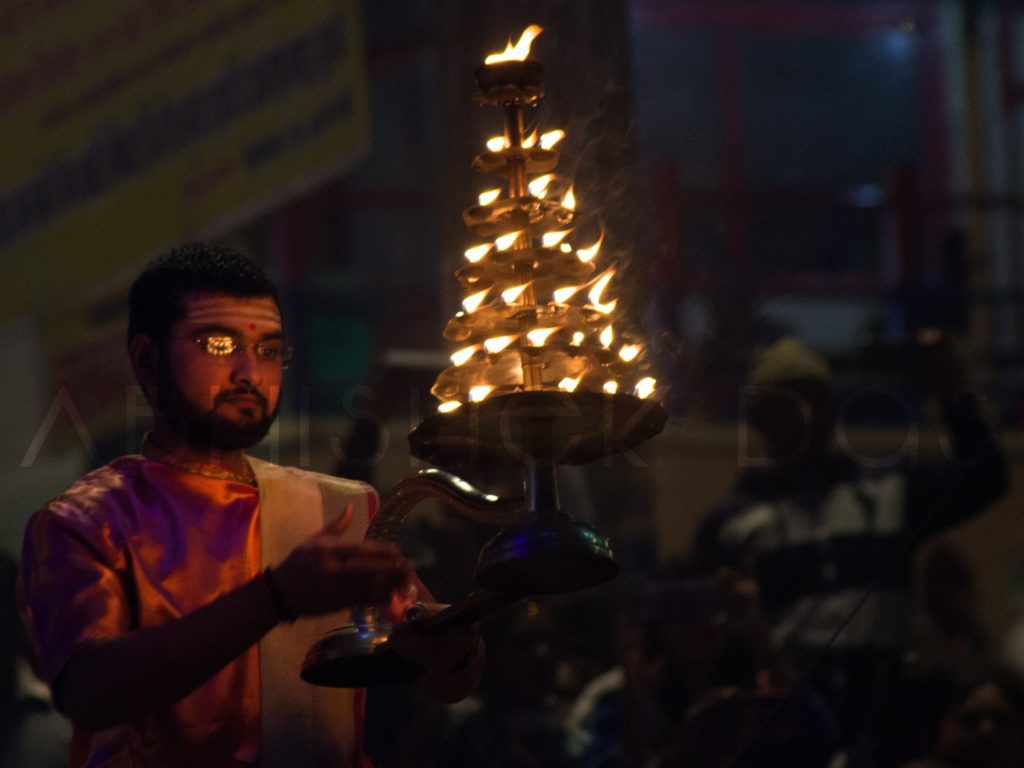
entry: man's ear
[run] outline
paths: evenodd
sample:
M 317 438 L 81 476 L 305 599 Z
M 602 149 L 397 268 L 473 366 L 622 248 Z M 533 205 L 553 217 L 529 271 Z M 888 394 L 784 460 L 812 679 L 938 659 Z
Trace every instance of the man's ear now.
M 144 334 L 138 334 L 131 339 L 128 346 L 129 355 L 135 375 L 141 385 L 145 388 L 157 381 L 159 366 L 159 356 L 157 347 L 150 337 Z

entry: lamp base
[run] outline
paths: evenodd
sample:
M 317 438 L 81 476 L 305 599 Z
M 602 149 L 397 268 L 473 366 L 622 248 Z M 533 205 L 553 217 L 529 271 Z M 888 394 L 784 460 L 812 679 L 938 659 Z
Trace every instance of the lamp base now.
M 619 572 L 608 541 L 587 526 L 565 517 L 542 516 L 527 523 L 504 528 L 486 544 L 480 553 L 475 581 L 484 589 L 521 595 L 563 593 L 596 586 L 612 579 Z

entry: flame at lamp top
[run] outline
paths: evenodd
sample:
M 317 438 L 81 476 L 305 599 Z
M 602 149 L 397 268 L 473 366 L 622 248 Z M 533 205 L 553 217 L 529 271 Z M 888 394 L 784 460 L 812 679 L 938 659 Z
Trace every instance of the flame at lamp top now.
M 522 32 L 518 41 L 513 45 L 510 38 L 504 51 L 500 53 L 491 54 L 486 57 L 484 63 L 490 65 L 508 61 L 524 61 L 529 54 L 532 42 L 544 29 L 538 25 L 532 24 Z

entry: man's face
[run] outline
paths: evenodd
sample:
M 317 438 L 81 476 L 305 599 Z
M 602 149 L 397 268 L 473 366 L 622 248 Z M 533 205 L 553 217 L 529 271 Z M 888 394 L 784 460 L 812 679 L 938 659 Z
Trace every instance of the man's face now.
M 218 294 L 190 293 L 183 297 L 184 314 L 172 327 L 161 352 L 156 403 L 162 417 L 191 446 L 223 450 L 235 450 L 251 447 L 265 436 L 277 414 L 283 367 L 281 360 L 267 354 L 284 345 L 280 314 L 275 301 L 270 297 L 240 298 Z M 234 353 L 212 354 L 210 350 L 223 352 L 234 347 Z

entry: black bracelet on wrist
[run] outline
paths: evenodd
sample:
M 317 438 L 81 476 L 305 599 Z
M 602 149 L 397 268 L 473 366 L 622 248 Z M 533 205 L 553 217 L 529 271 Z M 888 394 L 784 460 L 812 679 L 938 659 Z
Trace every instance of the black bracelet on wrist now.
M 296 621 L 298 616 L 288 605 L 281 594 L 275 582 L 272 568 L 268 566 L 260 574 L 259 579 L 265 587 L 270 597 L 275 610 L 278 614 L 282 621 L 290 623 Z

